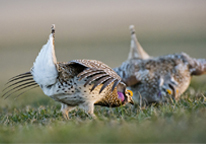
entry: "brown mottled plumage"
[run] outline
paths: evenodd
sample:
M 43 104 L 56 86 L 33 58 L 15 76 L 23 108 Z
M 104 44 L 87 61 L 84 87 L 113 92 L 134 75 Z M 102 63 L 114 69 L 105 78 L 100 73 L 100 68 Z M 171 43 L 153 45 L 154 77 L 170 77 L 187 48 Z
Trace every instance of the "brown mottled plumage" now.
M 125 82 L 134 93 L 134 100 L 139 102 L 140 96 L 148 103 L 166 101 L 169 97 L 173 98 L 178 99 L 183 92 L 187 89 L 190 83 L 191 77 L 194 75 L 200 75 L 206 73 L 206 59 L 196 59 L 191 57 L 184 53 L 167 55 L 154 58 L 149 56 L 143 49 L 139 43 L 136 37 L 134 28 L 135 27 L 131 26 L 131 47 L 129 55 L 128 60 L 122 63 L 122 65 L 113 70 L 121 77 L 123 82 Z
M 126 89 L 126 85 L 122 82 L 120 77 L 108 66 L 100 61 L 92 60 L 74 60 L 67 63 L 57 63 L 55 54 L 54 45 L 54 25 L 52 26 L 52 32 L 46 45 L 44 45 L 37 57 L 32 68 L 30 72 L 18 75 L 10 79 L 8 83 L 11 84 L 3 90 L 6 91 L 3 95 L 3 97 L 7 97 L 18 91 L 29 87 L 34 88 L 39 85 L 45 94 L 53 99 L 63 104 L 61 109 L 65 117 L 68 118 L 68 112 L 77 106 L 84 108 L 85 112 L 93 116 L 94 105 L 99 105 L 111 107 L 115 107 L 123 105 L 127 103 L 133 103 L 132 96 L 132 92 Z M 18 96 L 23 93 L 20 93 Z M 14 87 L 10 89 L 10 87 Z

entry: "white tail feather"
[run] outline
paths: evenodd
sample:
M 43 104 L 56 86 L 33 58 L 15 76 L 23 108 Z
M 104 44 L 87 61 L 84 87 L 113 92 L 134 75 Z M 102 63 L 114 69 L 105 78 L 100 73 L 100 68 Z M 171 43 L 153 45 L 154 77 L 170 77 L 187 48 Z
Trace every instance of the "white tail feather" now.
M 150 58 L 150 57 L 144 50 L 138 41 L 136 37 L 135 30 L 133 25 L 129 25 L 131 26 L 129 27 L 131 32 L 131 41 L 130 50 L 128 58 L 129 59 L 137 58 L 146 59 Z
M 54 24 L 52 27 L 52 33 L 50 34 L 48 42 L 44 45 L 36 58 L 35 62 L 34 62 L 32 70 L 32 74 L 34 78 L 34 79 L 39 85 L 46 86 L 51 85 L 55 83 L 58 75 L 58 73 L 56 65 L 57 62 L 55 54 L 54 41 Z

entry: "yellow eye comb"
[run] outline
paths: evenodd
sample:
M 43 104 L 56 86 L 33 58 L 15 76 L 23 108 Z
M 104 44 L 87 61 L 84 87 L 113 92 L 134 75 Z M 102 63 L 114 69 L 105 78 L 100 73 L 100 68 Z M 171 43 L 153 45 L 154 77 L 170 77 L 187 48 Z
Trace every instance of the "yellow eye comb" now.
M 131 90 L 127 90 L 127 92 L 129 92 L 132 98 L 133 95 L 133 92 Z
M 166 90 L 171 96 L 172 92 L 172 91 L 168 89 Z

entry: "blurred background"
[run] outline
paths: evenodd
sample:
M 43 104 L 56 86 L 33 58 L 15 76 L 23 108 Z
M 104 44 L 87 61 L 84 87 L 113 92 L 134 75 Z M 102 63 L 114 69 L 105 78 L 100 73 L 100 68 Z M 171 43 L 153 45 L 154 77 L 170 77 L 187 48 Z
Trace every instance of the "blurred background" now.
M 135 26 L 138 39 L 145 50 L 152 56 L 157 56 L 175 53 L 184 52 L 195 58 L 206 58 L 206 0 L 180 0 L 176 1 L 160 0 L 153 1 L 149 0 L 144 1 L 140 0 L 114 1 L 115 0 L 107 1 L 102 0 L 76 1 L 65 0 L 55 1 L 48 0 L 36 1 L 26 1 L 20 0 L 16 1 L 0 1 L 0 90 L 1 92 L 6 81 L 13 76 L 30 70 L 35 59 L 42 46 L 46 43 L 50 30 L 51 24 L 56 24 L 56 37 L 55 41 L 56 49 L 56 53 L 58 61 L 69 61 L 75 59 L 94 59 L 102 61 L 112 67 L 119 66 L 123 61 L 127 59 L 130 45 L 130 38 L 129 25 L 133 24 Z M 39 88 L 35 90 L 27 93 L 15 101 L 11 99 L 5 101 L 0 99 L 0 107 L 15 105 L 19 105 L 24 106 L 29 104 L 44 103 L 52 100 L 43 95 L 42 91 Z M 206 77 L 203 76 L 193 79 L 193 81 L 206 82 Z

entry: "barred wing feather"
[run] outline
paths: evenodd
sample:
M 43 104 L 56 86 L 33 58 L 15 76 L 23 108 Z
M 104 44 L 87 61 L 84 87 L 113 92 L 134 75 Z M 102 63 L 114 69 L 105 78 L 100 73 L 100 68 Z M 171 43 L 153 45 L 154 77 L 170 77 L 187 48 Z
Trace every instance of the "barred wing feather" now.
M 81 60 L 74 60 L 69 62 L 68 64 L 70 65 L 74 64 L 78 64 L 83 66 L 87 68 L 76 76 L 79 77 L 79 81 L 80 80 L 84 78 L 88 78 L 84 86 L 85 86 L 90 83 L 94 82 L 94 84 L 91 90 L 92 92 L 98 85 L 103 84 L 99 92 L 100 94 L 107 86 L 113 82 L 115 82 L 114 83 L 112 87 L 112 92 L 114 89 L 118 84 L 121 80 L 121 79 L 110 67 L 103 63 L 99 61 L 93 60 L 87 60 L 83 59 Z

